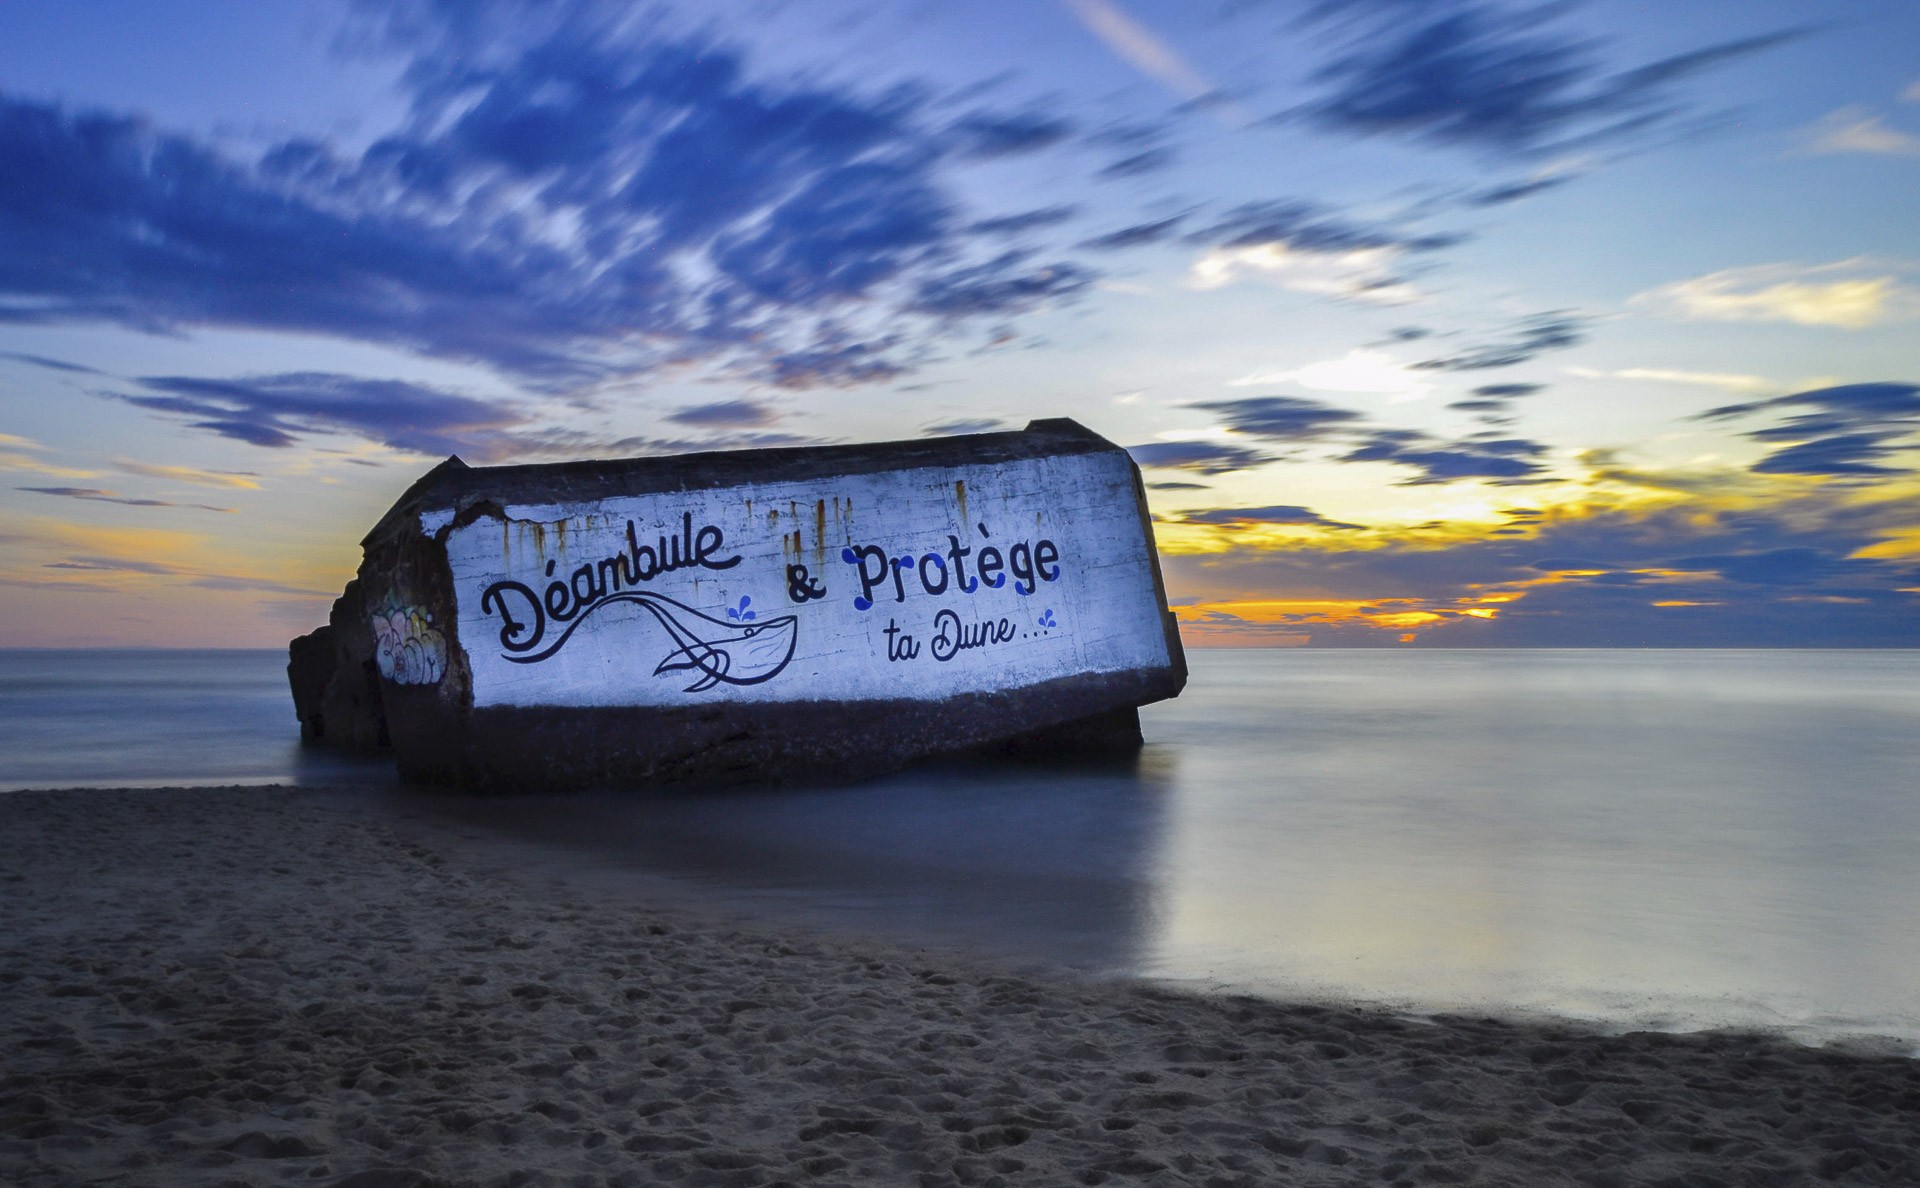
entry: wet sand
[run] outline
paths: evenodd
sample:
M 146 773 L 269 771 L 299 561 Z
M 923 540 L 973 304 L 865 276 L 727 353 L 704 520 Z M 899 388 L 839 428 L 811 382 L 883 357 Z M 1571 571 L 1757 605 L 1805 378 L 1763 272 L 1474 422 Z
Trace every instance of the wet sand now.
M 1410 1020 L 1366 1009 L 1202 997 L 1002 968 L 954 956 L 723 919 L 685 907 L 596 900 L 478 861 L 458 836 L 404 825 L 352 798 L 255 788 L 13 794 L 0 799 L 0 1181 L 11 1184 L 343 1185 L 1202 1184 L 1751 1185 L 1920 1183 L 1920 1061 L 1732 1034 L 1615 1036 L 1485 1019 Z

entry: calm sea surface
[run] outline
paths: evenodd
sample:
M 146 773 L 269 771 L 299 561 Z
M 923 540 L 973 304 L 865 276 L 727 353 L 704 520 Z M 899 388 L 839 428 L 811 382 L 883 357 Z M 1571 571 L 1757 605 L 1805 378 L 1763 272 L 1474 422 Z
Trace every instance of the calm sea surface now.
M 299 749 L 279 652 L 0 652 L 0 789 L 201 783 L 369 783 L 351 803 L 416 828 L 459 836 L 478 860 L 511 862 L 608 895 L 675 890 L 732 909 L 1092 971 L 1284 997 L 1357 999 L 1420 1010 L 1534 1010 L 1624 1027 L 1765 1026 L 1804 1036 L 1892 1035 L 1920 1045 L 1920 651 L 1330 651 L 1194 652 L 1188 692 L 1143 714 L 1149 745 L 1138 762 L 1103 768 L 945 764 L 847 788 L 665 795 L 630 792 L 528 800 L 477 799 L 399 788 L 387 768 Z

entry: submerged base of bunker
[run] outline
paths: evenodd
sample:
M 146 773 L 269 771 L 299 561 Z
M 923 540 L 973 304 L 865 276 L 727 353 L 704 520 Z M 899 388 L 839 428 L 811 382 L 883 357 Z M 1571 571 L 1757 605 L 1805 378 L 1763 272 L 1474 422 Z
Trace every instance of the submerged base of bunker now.
M 1137 706 L 1177 695 L 1186 680 L 1184 656 L 1165 598 L 1137 468 L 1120 448 L 1070 421 L 1036 421 L 1024 431 L 875 445 L 718 453 L 602 462 L 474 468 L 452 458 L 415 482 L 363 541 L 363 563 L 322 628 L 291 642 L 288 672 L 304 741 L 362 752 L 392 751 L 404 779 L 493 790 L 543 790 L 597 786 L 811 781 L 877 774 L 932 755 L 988 750 L 1044 755 L 1130 752 L 1141 745 Z

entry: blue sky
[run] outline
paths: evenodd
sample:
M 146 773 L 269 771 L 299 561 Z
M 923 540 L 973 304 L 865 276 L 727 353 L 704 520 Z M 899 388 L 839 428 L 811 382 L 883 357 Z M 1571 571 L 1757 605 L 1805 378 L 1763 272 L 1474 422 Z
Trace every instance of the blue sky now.
M 1034 0 L 1018 3 L 53 4 L 19 0 L 0 11 L 0 645 L 272 645 L 315 623 L 358 561 L 357 538 L 413 477 L 446 453 L 493 463 L 911 437 L 1071 416 L 1132 449 L 1148 480 L 1171 594 L 1190 644 L 1920 646 L 1920 10 L 1906 3 L 1742 3 L 1525 5 L 1447 0 Z

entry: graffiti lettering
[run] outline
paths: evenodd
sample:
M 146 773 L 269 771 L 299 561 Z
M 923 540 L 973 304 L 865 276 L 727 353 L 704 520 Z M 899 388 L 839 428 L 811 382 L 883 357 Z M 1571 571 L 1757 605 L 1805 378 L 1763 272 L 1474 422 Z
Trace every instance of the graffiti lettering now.
M 1016 635 L 1016 626 L 1009 618 L 1003 617 L 964 624 L 960 616 L 952 609 L 941 609 L 934 618 L 934 634 L 930 642 L 932 657 L 941 662 L 951 661 L 959 652 L 1011 641 Z
M 625 551 L 579 566 L 563 578 L 556 576 L 557 561 L 548 561 L 544 575 L 551 580 L 539 594 L 522 582 L 503 578 L 484 589 L 480 604 L 482 615 L 498 614 L 501 619 L 499 642 L 509 659 L 524 663 L 546 658 L 564 643 L 572 628 L 544 650 L 548 622 L 569 624 L 609 601 L 647 601 L 632 593 L 622 593 L 663 574 L 694 566 L 720 572 L 740 564 L 741 556 L 715 557 L 724 545 L 724 531 L 711 523 L 694 529 L 692 513 L 684 513 L 678 534 L 661 534 L 648 544 L 639 542 L 635 522 L 627 521 Z
M 1014 591 L 1023 596 L 1034 594 L 1042 582 L 1058 581 L 1061 573 L 1059 548 L 1051 539 L 1020 540 L 1005 549 L 993 544 L 983 544 L 977 551 L 954 534 L 948 534 L 946 550 L 894 555 L 878 544 L 850 545 L 842 549 L 842 561 L 855 567 L 860 589 L 852 601 L 856 610 L 866 611 L 890 591 L 894 602 L 904 603 L 911 589 L 907 577 L 910 570 L 921 592 L 937 598 L 950 590 L 971 596 L 982 587 L 997 590 L 1007 586 L 1010 574 Z M 991 538 L 985 522 L 975 525 L 983 541 Z M 968 574 L 969 557 L 974 561 L 974 573 Z
M 371 625 L 376 639 L 375 659 L 379 672 L 388 680 L 400 685 L 431 685 L 439 682 L 446 669 L 446 646 L 444 636 L 432 626 L 432 615 L 418 607 L 402 605 L 390 594 L 387 602 L 372 615 Z
M 890 619 L 885 631 L 888 638 L 887 649 L 889 661 L 895 662 L 916 659 L 920 653 L 920 645 L 912 635 L 903 633 L 894 621 Z

